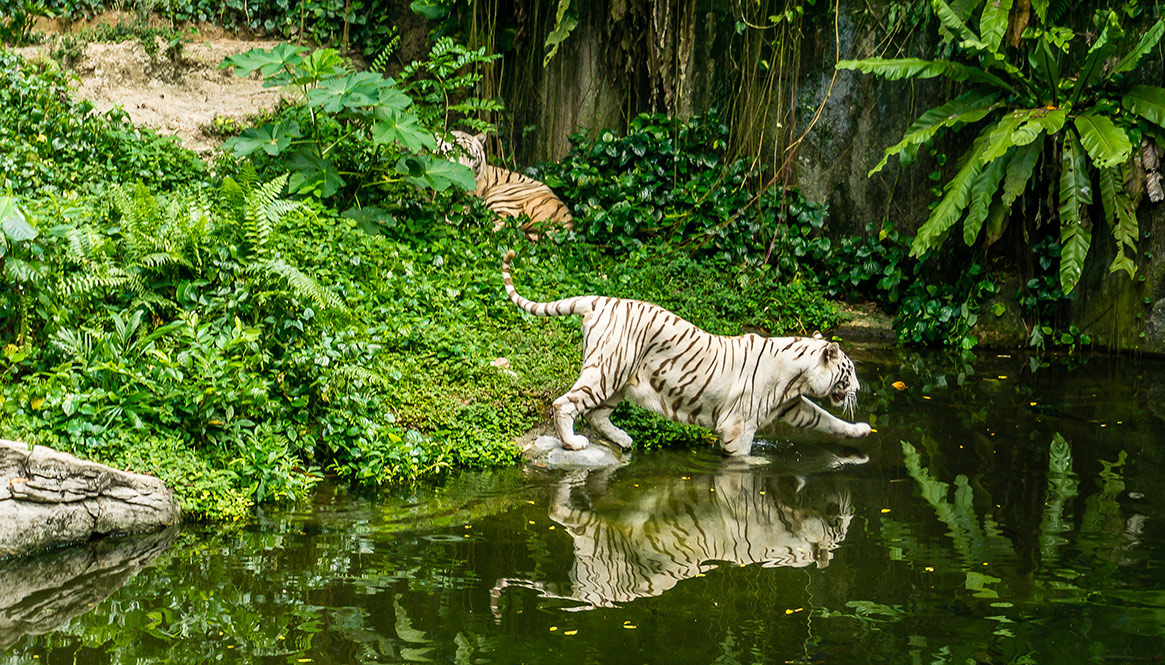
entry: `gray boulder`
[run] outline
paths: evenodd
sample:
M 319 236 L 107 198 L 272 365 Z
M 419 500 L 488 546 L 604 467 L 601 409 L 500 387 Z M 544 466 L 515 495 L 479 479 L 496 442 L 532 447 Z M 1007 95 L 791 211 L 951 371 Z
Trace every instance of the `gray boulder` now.
M 589 447 L 579 450 L 569 450 L 564 448 L 557 437 L 542 435 L 523 453 L 529 464 L 540 467 L 554 469 L 601 468 L 617 466 L 626 463 L 624 455 L 605 445 L 592 443 Z
M 171 491 L 157 478 L 118 470 L 41 446 L 31 449 L 25 444 L 0 439 L 0 558 L 62 544 L 87 540 L 98 535 L 150 531 L 174 524 L 179 520 L 180 511 Z

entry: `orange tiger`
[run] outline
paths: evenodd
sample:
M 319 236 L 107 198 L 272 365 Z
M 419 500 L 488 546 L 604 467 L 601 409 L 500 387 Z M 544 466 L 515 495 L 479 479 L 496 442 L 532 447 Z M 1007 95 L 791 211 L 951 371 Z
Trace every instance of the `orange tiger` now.
M 588 439 L 574 432 L 574 419 L 585 414 L 598 432 L 624 449 L 631 448 L 632 438 L 608 419 L 623 397 L 675 421 L 707 427 L 718 433 L 724 451 L 731 455 L 748 455 L 757 430 L 778 418 L 797 427 L 810 428 L 837 436 L 864 437 L 872 431 L 868 423 L 852 423 L 839 419 L 810 401 L 807 396 L 826 397 L 852 414 L 860 386 L 852 360 L 836 344 L 817 337 L 722 336 L 710 334 L 657 305 L 635 300 L 598 296 L 578 296 L 550 302 L 533 302 L 518 294 L 512 283 L 511 268 L 514 252 L 507 252 L 501 269 L 508 298 L 520 308 L 537 316 L 582 315 L 584 353 L 581 374 L 571 389 L 553 402 L 553 421 L 564 448 L 576 450 L 588 447 Z
M 573 218 L 567 206 L 543 183 L 527 176 L 502 168 L 487 163 L 484 146 L 485 134 L 472 135 L 459 131 L 453 131 L 454 143 L 447 142 L 438 137 L 438 154 L 456 154 L 460 163 L 474 171 L 477 188 L 474 194 L 483 199 L 488 207 L 503 218 L 495 226 L 495 231 L 504 226 L 504 218 L 515 217 L 525 214 L 530 218 L 521 228 L 532 238 L 538 237 L 534 226 L 541 223 L 549 223 L 560 228 L 573 229 Z

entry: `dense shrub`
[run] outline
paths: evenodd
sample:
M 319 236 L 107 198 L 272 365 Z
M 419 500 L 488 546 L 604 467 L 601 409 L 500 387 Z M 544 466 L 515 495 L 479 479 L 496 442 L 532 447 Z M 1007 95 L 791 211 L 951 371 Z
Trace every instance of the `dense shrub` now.
M 683 246 L 695 254 L 719 256 L 727 260 L 761 262 L 779 224 L 800 212 L 782 205 L 790 202 L 812 215 L 811 206 L 794 190 L 768 189 L 756 196 L 760 184 L 746 160 L 726 161 L 728 130 L 713 113 L 686 122 L 658 114 L 642 114 L 633 119 L 623 137 L 606 130 L 591 140 L 584 131 L 571 136 L 572 148 L 561 163 L 547 165 L 536 174 L 570 203 L 575 212 L 577 234 L 584 239 L 622 252 L 646 244 L 666 243 Z
M 47 66 L 30 63 L 0 48 L 0 191 L 9 189 L 18 194 L 56 194 L 75 191 L 99 191 L 101 183 L 143 181 L 162 189 L 207 178 L 207 166 L 191 152 L 181 148 L 176 139 L 134 126 L 125 113 L 117 109 L 102 114 L 96 113 L 88 101 L 75 101 L 69 97 L 68 78 L 65 73 Z

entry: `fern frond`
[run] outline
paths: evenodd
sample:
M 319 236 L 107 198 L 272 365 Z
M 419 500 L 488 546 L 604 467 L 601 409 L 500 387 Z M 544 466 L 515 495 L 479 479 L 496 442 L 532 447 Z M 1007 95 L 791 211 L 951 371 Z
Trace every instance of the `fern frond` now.
M 244 235 L 256 257 L 261 260 L 266 259 L 270 253 L 267 242 L 273 228 L 283 214 L 296 206 L 295 202 L 280 200 L 279 196 L 288 181 L 289 174 L 285 173 L 283 175 L 259 186 L 249 189 L 245 195 L 244 224 Z
M 59 287 L 62 295 L 68 297 L 88 298 L 113 289 L 125 287 L 133 277 L 120 268 L 108 268 L 102 272 L 71 275 L 63 278 Z
M 340 365 L 333 370 L 332 374 L 343 387 L 353 382 L 360 382 L 382 388 L 388 387 L 393 384 L 388 378 L 378 373 L 358 365 Z
M 282 280 L 297 297 L 310 301 L 320 310 L 344 310 L 344 304 L 336 294 L 324 288 L 316 281 L 295 267 L 278 258 L 258 265 L 257 269 Z

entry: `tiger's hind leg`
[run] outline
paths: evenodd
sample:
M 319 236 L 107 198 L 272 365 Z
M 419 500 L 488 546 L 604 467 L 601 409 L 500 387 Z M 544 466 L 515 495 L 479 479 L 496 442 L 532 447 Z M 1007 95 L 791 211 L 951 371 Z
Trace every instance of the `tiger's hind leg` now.
M 611 396 L 608 392 L 604 392 L 601 387 L 604 383 L 597 367 L 584 368 L 579 378 L 568 392 L 556 399 L 553 403 L 554 423 L 563 447 L 569 450 L 582 450 L 590 444 L 587 438 L 574 432 L 574 422 L 577 417 L 591 412 L 602 406 Z M 595 427 L 607 435 L 600 426 Z
M 623 391 L 620 390 L 606 400 L 587 415 L 589 421 L 594 428 L 606 438 L 624 450 L 629 450 L 632 446 L 633 440 L 626 432 L 612 423 L 609 418 L 610 415 L 623 398 Z

